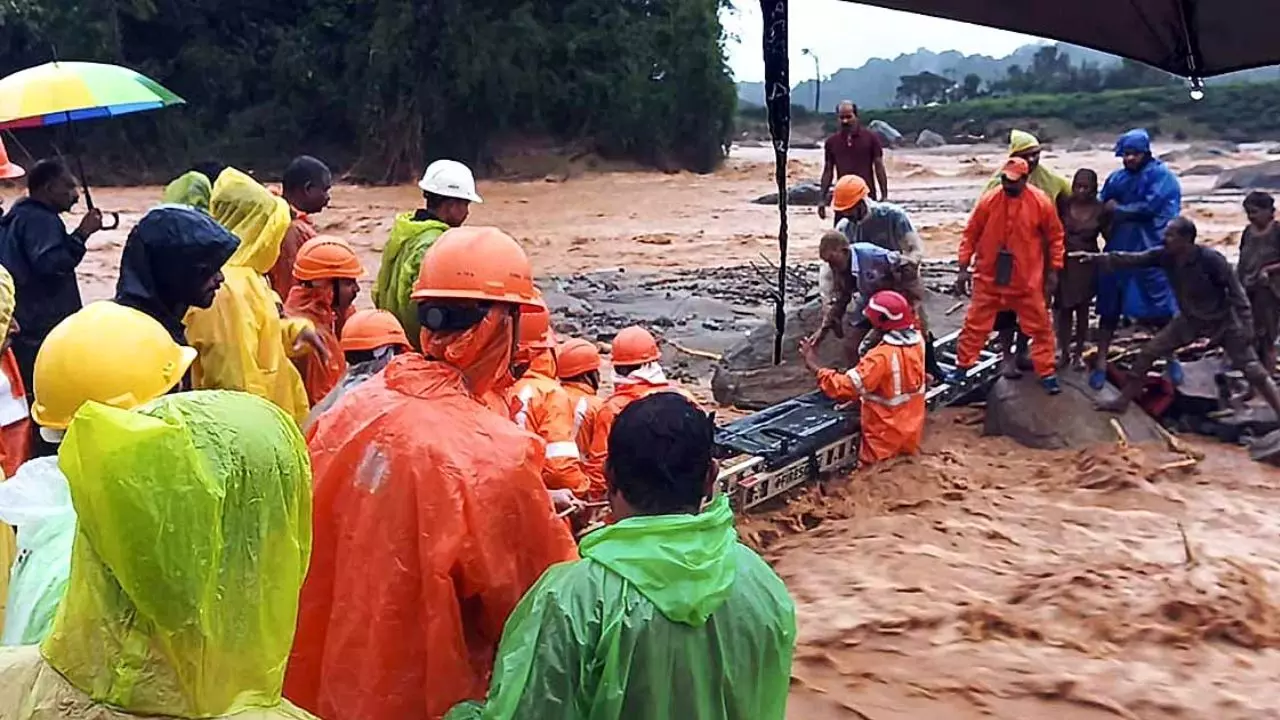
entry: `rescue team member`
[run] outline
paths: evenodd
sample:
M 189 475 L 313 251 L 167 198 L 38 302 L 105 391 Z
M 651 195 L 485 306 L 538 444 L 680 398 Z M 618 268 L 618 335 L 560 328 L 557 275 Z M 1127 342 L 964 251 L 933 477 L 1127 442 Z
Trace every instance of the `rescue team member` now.
M 661 352 L 653 335 L 640 326 L 630 326 L 620 331 L 612 342 L 611 357 L 614 387 L 613 393 L 602 405 L 591 432 L 592 448 L 588 460 L 589 466 L 603 468 L 608 454 L 609 437 L 614 421 L 626 406 L 637 399 L 659 392 L 677 392 L 693 400 L 683 389 L 667 380 L 660 362 Z
M 291 220 L 286 202 L 237 169 L 225 169 L 215 183 L 210 208 L 212 217 L 242 241 L 222 270 L 225 280 L 210 309 L 194 308 L 186 315 L 187 337 L 199 353 L 192 372 L 193 386 L 198 389 L 224 389 L 245 391 L 273 401 L 301 424 L 310 410 L 302 379 L 288 357 L 311 351 L 327 362 L 327 349 L 309 321 L 280 318 L 280 298 L 272 291 L 264 275 L 278 258 L 280 244 Z
M 225 279 L 221 270 L 240 244 L 239 238 L 205 214 L 188 207 L 173 205 L 161 205 L 147 212 L 130 231 L 121 256 L 120 274 L 116 285 L 115 302 L 145 313 L 160 323 L 177 344 L 187 344 L 184 319 L 190 308 L 210 309 Z
M 837 114 L 840 126 L 839 130 L 824 142 L 824 165 L 820 182 L 821 198 L 818 208 L 819 217 L 825 220 L 827 216 L 826 201 L 833 182 L 848 176 L 857 176 L 868 186 L 870 198 L 887 201 L 889 197 L 887 178 L 883 157 L 883 147 L 879 137 L 873 132 L 861 126 L 857 106 L 849 100 L 843 100 L 837 107 Z
M 286 679 L 286 697 L 328 720 L 396 720 L 438 718 L 459 701 L 483 698 L 505 621 L 522 596 L 551 564 L 578 559 L 567 525 L 556 516 L 542 480 L 543 442 L 518 427 L 486 401 L 510 388 L 519 310 L 538 307 L 530 263 L 516 241 L 494 227 L 450 229 L 426 253 L 414 295 L 420 306 L 422 353 L 399 354 L 383 371 L 350 390 L 311 427 L 309 443 L 315 478 L 314 553 L 302 592 L 298 631 Z
M 52 631 L 42 644 L 0 649 L 0 717 L 22 720 L 91 717 L 100 720 L 165 717 L 305 720 L 312 717 L 281 698 L 282 676 L 294 632 L 298 590 L 306 571 L 310 547 L 310 476 L 304 444 L 293 421 L 271 403 L 241 392 L 176 393 L 132 413 L 91 402 L 78 410 L 60 452 L 78 522 L 68 585 Z
M 552 566 L 522 600 L 506 625 L 487 700 L 462 704 L 447 715 L 448 720 L 552 718 L 571 720 L 697 718 L 701 720 L 782 720 L 785 713 L 796 634 L 795 608 L 784 584 L 759 556 L 739 542 L 727 496 L 720 495 L 702 510 L 703 501 L 712 496 L 717 469 L 713 456 L 714 422 L 691 402 L 675 393 L 660 393 L 633 402 L 618 417 L 609 441 L 608 498 L 616 522 L 583 538 L 580 561 Z
M 1122 413 L 1141 390 L 1147 372 L 1157 358 L 1169 355 L 1199 339 L 1207 339 L 1222 346 L 1233 366 L 1243 372 L 1255 390 L 1261 394 L 1276 414 L 1280 417 L 1280 395 L 1268 372 L 1259 361 L 1254 348 L 1252 312 L 1244 289 L 1225 257 L 1215 250 L 1196 245 L 1197 227 L 1190 219 L 1179 216 L 1166 226 L 1163 246 L 1136 253 L 1105 252 L 1101 254 L 1079 253 L 1078 258 L 1098 265 L 1104 275 L 1115 270 L 1156 268 L 1168 274 L 1180 312 L 1141 349 L 1134 363 L 1130 377 L 1115 400 L 1098 403 L 1099 410 Z
M 194 348 L 179 346 L 158 322 L 139 311 L 111 302 L 94 302 L 61 322 L 49 335 L 39 353 L 34 371 L 32 418 L 46 441 L 56 446 L 62 443 L 64 432 L 81 406 L 91 401 L 129 411 L 176 389 L 195 357 Z M 8 605 L 0 645 L 36 644 L 43 640 L 51 629 L 58 604 L 66 590 L 76 521 L 66 480 L 56 455 L 27 460 L 12 478 L 0 485 L 0 521 L 17 527 L 17 544 L 21 555 L 13 570 Z M 86 357 L 93 359 L 94 372 L 85 372 Z M 131 519 L 121 525 L 132 533 L 135 529 Z
M 972 283 L 972 298 L 958 342 L 957 368 L 948 380 L 959 381 L 974 364 L 991 331 L 997 313 L 1002 310 L 1014 310 L 1023 329 L 1032 339 L 1032 358 L 1042 386 L 1050 395 L 1061 392 L 1055 368 L 1056 361 L 1053 329 L 1049 319 L 1047 300 L 1057 290 L 1057 274 L 1064 264 L 1064 231 L 1056 209 L 1046 194 L 1027 184 L 1029 170 L 1026 160 L 1012 157 L 1005 166 L 1001 188 L 986 193 L 978 202 L 965 229 L 959 252 L 957 287 L 962 294 L 968 294 Z
M 923 301 L 926 291 L 919 277 L 918 266 L 900 253 L 869 243 L 848 244 L 844 236 L 837 232 L 827 232 L 820 241 L 819 254 L 833 281 L 830 294 L 823 293 L 824 316 L 820 329 L 810 338 L 816 349 L 829 332 L 842 338 L 847 308 L 856 291 L 859 298 L 850 335 L 845 341 L 845 353 L 850 364 L 857 364 L 862 343 L 873 329 L 864 312 L 868 298 L 882 290 L 894 290 L 906 297 L 913 307 L 913 313 L 917 319 L 923 315 Z M 943 371 L 936 364 L 932 342 L 926 342 L 927 368 L 940 380 Z
M 359 293 L 358 280 L 365 272 L 353 249 L 343 239 L 327 236 L 318 236 L 306 242 L 298 251 L 293 269 L 293 275 L 297 283 L 289 293 L 284 310 L 286 317 L 305 319 L 311 323 L 327 351 L 324 358 L 312 352 L 292 359 L 302 377 L 309 403 L 313 405 L 320 402 L 336 386 L 347 368 L 339 340 L 344 323 L 353 310 L 353 304 Z
M 475 181 L 470 169 L 462 163 L 451 160 L 437 160 L 428 166 L 419 184 L 425 200 L 425 207 L 410 213 L 396 215 L 385 249 L 372 295 L 374 306 L 396 314 L 415 349 L 422 349 L 418 346 L 420 329 L 417 303 L 410 297 L 425 253 L 442 234 L 451 228 L 461 227 L 466 220 L 472 203 L 481 204 L 483 199 L 476 193 Z
M 1066 201 L 1072 190 L 1070 183 L 1062 176 L 1041 165 L 1042 148 L 1038 139 L 1030 133 L 1015 129 L 1010 132 L 1009 158 L 1021 158 L 1026 161 L 1030 170 L 1027 183 L 1043 192 L 1051 199 L 1061 215 L 1065 207 Z M 1004 352 L 1003 375 L 1014 379 L 1022 376 L 1021 370 L 1033 367 L 1029 357 L 1028 335 L 1018 329 L 1016 313 L 1004 311 L 997 316 L 995 327 L 999 334 L 999 343 Z M 991 179 L 983 192 L 988 192 L 1001 186 L 1002 172 L 997 172 Z
M 1238 266 L 1239 279 L 1244 287 L 1252 310 L 1255 346 L 1265 370 L 1272 375 L 1277 370 L 1276 342 L 1280 327 L 1280 225 L 1275 222 L 1275 203 L 1271 194 L 1255 190 L 1247 195 L 1243 204 L 1249 223 L 1242 233 Z
M 597 501 L 603 499 L 605 495 L 603 464 L 592 463 L 590 453 L 598 415 L 605 401 L 598 394 L 600 383 L 600 355 L 595 343 L 582 339 L 571 339 L 560 345 L 556 352 L 558 378 L 573 402 L 574 434 L 589 482 L 588 500 Z
M 914 454 L 919 450 L 926 416 L 926 392 L 925 345 L 922 335 L 914 327 L 915 321 L 908 300 L 899 293 L 887 289 L 870 297 L 864 312 L 871 324 L 883 333 L 880 342 L 859 361 L 856 367 L 844 373 L 821 367 L 817 357 L 816 344 L 810 340 L 802 341 L 800 348 L 806 366 L 817 375 L 819 386 L 825 395 L 841 403 L 861 400 L 861 446 L 858 460 L 863 464 L 877 463 L 900 455 Z
M 845 235 L 850 244 L 868 242 L 889 250 L 901 253 L 913 262 L 918 263 L 923 259 L 923 245 L 906 212 L 899 206 L 885 202 L 878 202 L 870 198 L 868 185 L 857 175 L 848 175 L 837 182 L 833 200 L 837 221 L 835 229 Z
M 11 346 L 12 340 L 18 329 L 14 316 L 16 301 L 16 292 L 12 275 L 0 265 L 0 467 L 4 478 L 12 477 L 21 465 L 29 459 L 32 430 L 27 392 Z M 9 566 L 0 559 L 0 582 L 7 581 L 7 570 Z M 4 596 L 0 594 L 0 609 L 2 609 Z
M 313 157 L 304 155 L 296 158 L 289 163 L 282 177 L 281 195 L 288 204 L 291 219 L 281 244 L 279 256 L 267 275 L 270 285 L 281 298 L 287 298 L 296 281 L 293 272 L 298 253 L 305 243 L 319 234 L 310 216 L 318 214 L 329 205 L 333 180 L 330 169 L 321 161 Z
M 1136 129 L 1122 135 L 1116 145 L 1115 154 L 1122 159 L 1123 167 L 1112 173 L 1105 182 L 1100 197 L 1112 215 L 1112 225 L 1105 247 L 1105 252 L 1140 252 L 1163 247 L 1165 226 L 1180 212 L 1181 190 L 1177 177 L 1166 165 L 1152 155 L 1150 138 L 1146 130 Z M 1088 382 L 1096 390 L 1105 386 L 1107 363 L 1110 344 L 1122 316 L 1153 324 L 1162 324 L 1177 314 L 1178 308 L 1169 280 L 1159 267 L 1120 270 L 1098 279 L 1097 309 L 1100 319 L 1097 356 Z M 1181 383 L 1183 376 L 1181 365 L 1171 357 L 1168 374 L 1175 385 Z
M 314 420 L 335 404 L 350 388 L 363 382 L 386 367 L 393 357 L 412 349 L 398 320 L 391 313 L 381 310 L 359 310 L 349 316 L 341 330 L 340 346 L 347 368 L 332 391 L 320 402 L 314 405 L 303 428 L 308 431 L 314 424 Z
M 102 228 L 102 214 L 98 209 L 88 210 L 75 230 L 68 233 L 59 215 L 70 211 L 79 200 L 75 179 L 60 162 L 43 159 L 35 165 L 27 177 L 28 196 L 15 203 L 0 221 L 0 264 L 12 274 L 17 296 L 24 298 L 13 314 L 20 328 L 11 343 L 26 387 L 30 393 L 36 356 L 42 343 L 54 326 L 83 306 L 75 271 L 85 255 L 87 239 Z
M 555 344 L 550 325 L 550 313 L 544 308 L 522 311 L 519 323 L 519 341 L 514 366 L 517 379 L 510 393 L 512 419 L 520 429 L 533 433 L 545 441 L 542 478 L 549 490 L 565 490 L 579 497 L 585 497 L 589 488 L 589 479 L 583 469 L 574 431 L 574 409 L 572 400 L 557 378 L 556 358 L 553 349 Z

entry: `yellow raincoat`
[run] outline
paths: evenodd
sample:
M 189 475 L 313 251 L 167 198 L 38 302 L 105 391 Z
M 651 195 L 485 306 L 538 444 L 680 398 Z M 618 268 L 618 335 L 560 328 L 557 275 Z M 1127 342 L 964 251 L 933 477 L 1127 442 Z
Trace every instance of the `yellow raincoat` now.
M 307 568 L 311 545 L 311 481 L 306 447 L 296 426 L 270 403 L 242 393 L 196 392 L 166 396 L 132 413 L 90 402 L 76 414 L 59 454 L 79 519 L 68 587 L 51 635 L 39 646 L 0 649 L 0 718 L 7 720 L 120 719 L 156 715 L 185 718 L 235 717 L 239 720 L 307 719 L 312 716 L 281 699 L 281 686 L 297 617 L 298 592 Z
M 1028 177 L 1028 183 L 1046 193 L 1055 204 L 1071 193 L 1071 185 L 1070 181 L 1046 168 L 1042 163 L 1038 163 L 1036 167 Z M 1011 130 L 1009 152 L 1010 156 L 1040 147 L 1039 139 L 1024 130 Z M 984 189 L 983 194 L 1001 184 L 1002 171 L 998 171 L 992 178 Z
M 3 627 L 8 593 L 10 574 L 17 552 L 14 528 L 0 521 L 0 627 Z M 7 336 L 12 320 L 15 303 L 15 293 L 13 277 L 0 265 L 0 338 Z M 4 437 L 0 446 L 4 446 L 0 456 L 11 462 L 19 464 L 25 461 L 25 457 L 8 458 L 10 451 L 7 446 L 10 437 Z M 29 433 L 29 422 L 23 421 L 13 425 L 21 436 Z M 0 482 L 10 473 L 6 472 L 0 475 Z M 13 351 L 5 349 L 3 353 L 11 356 Z M 21 442 L 22 437 L 15 437 L 15 443 Z
M 228 167 L 215 182 L 210 207 L 211 216 L 241 239 L 241 245 L 222 268 L 226 281 L 217 294 L 211 309 L 193 309 L 186 315 L 187 339 L 200 355 L 191 369 L 194 388 L 242 390 L 274 401 L 300 424 L 305 420 L 310 407 L 302 378 L 288 357 L 300 333 L 312 327 L 308 320 L 281 318 L 280 302 L 264 275 L 274 265 L 291 218 L 287 203 L 240 171 Z

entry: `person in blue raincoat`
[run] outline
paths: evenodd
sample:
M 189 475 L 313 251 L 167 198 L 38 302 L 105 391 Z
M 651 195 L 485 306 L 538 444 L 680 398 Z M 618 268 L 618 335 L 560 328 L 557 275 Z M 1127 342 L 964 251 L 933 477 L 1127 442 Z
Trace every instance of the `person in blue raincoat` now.
M 1123 159 L 1123 167 L 1113 172 L 1105 182 L 1100 197 L 1114 216 L 1105 248 L 1106 252 L 1139 252 L 1162 247 L 1165 227 L 1180 213 L 1181 189 L 1177 177 L 1164 163 L 1152 155 L 1150 135 L 1143 129 L 1135 129 L 1122 134 L 1115 147 L 1115 155 Z M 1167 277 L 1159 267 L 1103 273 L 1098 279 L 1097 310 L 1100 317 L 1100 333 L 1097 356 L 1089 380 L 1093 389 L 1101 389 L 1105 383 L 1109 345 L 1122 316 L 1154 324 L 1163 324 L 1178 313 L 1177 304 Z M 1181 368 L 1171 361 L 1170 372 L 1175 383 L 1180 382 Z
M 794 606 L 782 582 L 761 558 L 738 541 L 728 497 L 722 495 L 700 510 L 713 487 L 717 469 L 712 457 L 714 426 L 710 418 L 678 393 L 657 393 L 631 403 L 618 417 L 611 430 L 605 472 L 611 509 L 618 522 L 586 536 L 580 546 L 582 560 L 552 566 L 525 596 L 505 625 L 486 701 L 455 705 L 445 720 L 684 720 L 782 720 L 785 715 L 796 629 Z

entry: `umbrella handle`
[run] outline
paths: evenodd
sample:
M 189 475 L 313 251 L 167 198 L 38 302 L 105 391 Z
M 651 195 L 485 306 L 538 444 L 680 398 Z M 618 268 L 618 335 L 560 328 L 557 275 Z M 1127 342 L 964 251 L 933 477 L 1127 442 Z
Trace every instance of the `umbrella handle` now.
M 119 213 L 114 211 L 108 211 L 103 213 L 103 219 L 104 217 L 102 228 L 104 230 L 113 230 L 119 228 L 120 222 Z M 112 220 L 111 224 L 107 224 L 106 219 L 109 215 Z

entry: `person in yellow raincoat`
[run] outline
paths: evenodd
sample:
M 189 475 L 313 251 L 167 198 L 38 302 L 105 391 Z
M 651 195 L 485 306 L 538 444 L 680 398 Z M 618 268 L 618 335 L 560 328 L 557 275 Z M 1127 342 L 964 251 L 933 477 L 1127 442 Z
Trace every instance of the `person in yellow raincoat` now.
M 212 182 L 201 172 L 192 170 L 176 178 L 166 186 L 162 198 L 164 203 L 186 205 L 208 213 L 209 209 L 209 203 L 212 191 Z
M 69 427 L 59 454 L 78 518 L 70 581 L 51 634 L 41 645 L 0 649 L 0 718 L 7 720 L 125 720 L 136 717 L 217 718 L 234 716 L 238 720 L 307 719 L 312 717 L 281 698 L 285 662 L 293 641 L 299 589 L 307 569 L 311 545 L 311 479 L 305 445 L 295 423 L 271 403 L 243 393 L 208 391 L 169 395 L 132 412 L 90 402 L 80 408 Z
M 222 389 L 246 391 L 275 402 L 300 424 L 305 420 L 310 407 L 302 379 L 289 357 L 315 351 L 326 362 L 328 353 L 309 320 L 281 318 L 281 299 L 272 291 L 264 275 L 274 264 L 291 217 L 287 203 L 238 169 L 228 168 L 221 173 L 214 185 L 209 214 L 242 240 L 240 246 L 222 268 L 225 280 L 209 309 L 193 308 L 186 317 L 188 342 L 200 353 L 193 367 L 193 386 L 197 389 Z
M 26 461 L 30 450 L 30 420 L 25 388 L 12 351 L 7 345 L 14 329 L 13 314 L 15 303 L 15 290 L 12 275 L 0 265 L 0 349 L 0 380 L 7 386 L 0 389 L 0 422 L 4 422 L 0 434 L 0 467 L 4 468 L 0 481 L 12 476 L 20 465 Z M 6 611 L 10 571 L 17 553 L 14 529 L 0 521 L 0 626 L 3 626 Z

